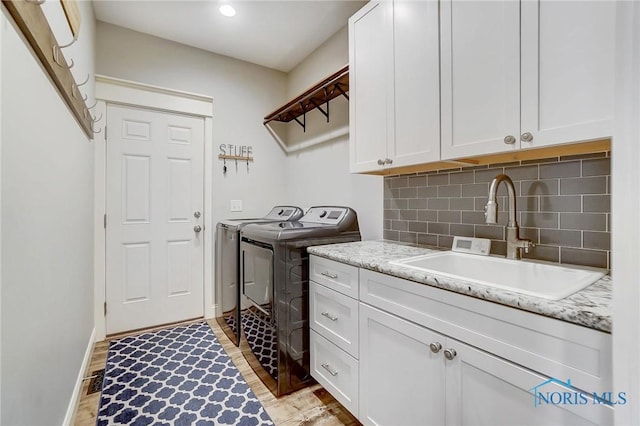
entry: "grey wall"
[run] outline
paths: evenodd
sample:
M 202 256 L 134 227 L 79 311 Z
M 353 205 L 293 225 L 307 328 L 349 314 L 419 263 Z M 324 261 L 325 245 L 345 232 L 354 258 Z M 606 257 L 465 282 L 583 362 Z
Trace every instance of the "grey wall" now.
M 382 211 L 380 207 L 383 201 L 382 176 L 349 174 L 349 134 L 291 154 L 286 159 L 287 191 L 295 202 L 303 206 L 310 206 L 316 204 L 334 204 L 351 206 L 356 210 L 363 239 L 380 239 L 382 235 Z M 337 71 L 348 63 L 348 34 L 346 25 L 311 54 L 288 74 L 288 93 L 291 98 L 302 92 L 309 87 Z M 348 126 L 348 101 L 341 96 L 331 101 L 330 108 L 330 123 L 317 109 L 307 113 L 307 130 L 305 133 L 294 121 L 287 125 L 287 138 L 294 145 L 327 133 L 341 126 Z
M 394 240 L 450 248 L 454 235 L 492 239 L 492 253 L 505 254 L 504 229 L 507 220 L 505 187 L 502 183 L 499 189 L 499 225 L 486 225 L 483 210 L 486 203 L 490 181 L 499 173 L 506 173 L 514 181 L 517 197 L 518 220 L 522 237 L 532 239 L 537 245 L 527 257 L 555 262 L 608 268 L 610 260 L 610 219 L 611 215 L 610 186 L 610 158 L 604 154 L 564 157 L 457 169 L 437 172 L 384 177 L 384 238 Z
M 98 21 L 96 36 L 96 73 L 105 75 L 214 97 L 213 125 L 214 153 L 217 158 L 219 144 L 249 145 L 253 147 L 254 161 L 247 170 L 246 164 L 229 164 L 227 175 L 222 174 L 223 162 L 215 157 L 213 183 L 213 217 L 214 223 L 223 218 L 263 216 L 274 204 L 292 203 L 283 189 L 285 185 L 284 154 L 262 124 L 263 116 L 286 98 L 286 77 L 284 73 L 234 59 Z M 237 213 L 230 212 L 230 202 L 233 198 L 243 200 L 244 211 Z
M 348 170 L 348 136 L 287 156 L 261 123 L 265 115 L 285 103 L 289 95 L 296 94 L 348 63 L 348 44 L 346 27 L 334 35 L 287 75 L 283 73 L 101 22 L 97 22 L 96 68 L 98 73 L 115 77 L 212 96 L 214 100 L 214 146 L 224 143 L 252 144 L 255 160 L 248 173 L 243 165 L 236 173 L 234 166 L 224 177 L 220 170 L 222 164 L 216 159 L 214 163 L 214 222 L 227 217 L 245 217 L 262 215 L 275 203 L 288 203 L 306 207 L 316 204 L 345 204 L 353 206 L 359 212 L 361 227 L 366 238 L 382 238 L 382 213 L 379 207 L 382 202 L 382 179 L 377 176 L 349 175 Z M 347 123 L 347 102 L 337 98 L 332 107 L 334 119 L 329 127 L 324 127 L 324 116 L 313 110 L 307 117 L 310 129 L 304 135 L 293 122 L 285 126 L 284 131 L 297 141 L 304 141 L 305 137 L 319 134 L 337 123 Z M 245 210 L 240 213 L 229 212 L 230 199 L 243 199 Z
M 2 157 L 1 166 L 1 270 L 2 290 L 1 313 L 1 425 L 49 425 L 62 423 L 71 399 L 93 328 L 93 146 L 82 131 L 35 58 L 6 17 L 3 9 L 1 20 L 2 41 L 1 100 L 2 117 L 1 142 Z M 93 74 L 93 10 L 90 2 L 79 2 L 82 19 L 80 38 L 64 55 L 75 60 L 76 79 L 83 81 L 87 73 Z M 92 84 L 82 90 L 93 99 Z

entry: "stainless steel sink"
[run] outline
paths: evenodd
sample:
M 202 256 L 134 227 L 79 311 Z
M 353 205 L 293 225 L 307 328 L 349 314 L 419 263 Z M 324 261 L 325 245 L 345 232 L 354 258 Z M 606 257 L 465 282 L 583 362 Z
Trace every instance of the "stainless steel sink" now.
M 453 278 L 533 296 L 549 300 L 560 300 L 588 286 L 603 277 L 606 271 L 590 268 L 571 267 L 521 260 L 510 260 L 503 258 L 452 252 L 441 252 L 421 256 L 408 258 L 390 262 L 392 264 L 442 276 Z

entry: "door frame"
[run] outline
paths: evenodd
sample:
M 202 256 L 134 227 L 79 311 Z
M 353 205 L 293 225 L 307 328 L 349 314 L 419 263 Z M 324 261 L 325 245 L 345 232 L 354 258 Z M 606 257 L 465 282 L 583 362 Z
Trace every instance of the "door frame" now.
M 93 110 L 94 117 L 101 118 L 94 125 L 94 130 L 99 131 L 94 137 L 95 150 L 94 163 L 94 189 L 95 193 L 94 204 L 94 322 L 97 342 L 106 339 L 106 317 L 103 312 L 106 301 L 106 229 L 104 225 L 104 217 L 106 210 L 106 145 L 105 132 L 107 103 L 155 110 L 163 112 L 178 113 L 204 118 L 204 184 L 203 239 L 204 245 L 203 258 L 203 308 L 205 320 L 215 317 L 213 283 L 213 237 L 215 229 L 212 222 L 213 142 L 212 120 L 213 116 L 213 97 L 100 75 L 96 75 L 95 86 L 97 104 Z

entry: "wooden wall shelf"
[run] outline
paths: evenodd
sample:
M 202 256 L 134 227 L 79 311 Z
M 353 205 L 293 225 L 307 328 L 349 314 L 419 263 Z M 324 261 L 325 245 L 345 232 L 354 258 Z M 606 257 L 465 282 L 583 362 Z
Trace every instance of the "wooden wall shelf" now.
M 263 124 L 266 124 L 272 121 L 278 121 L 287 123 L 294 120 L 305 129 L 306 125 L 305 113 L 317 108 L 329 121 L 329 101 L 339 96 L 345 96 L 348 100 L 349 82 L 349 73 L 347 65 L 335 73 L 311 87 L 304 92 L 281 107 L 265 116 Z M 300 116 L 304 117 L 302 121 L 298 120 Z

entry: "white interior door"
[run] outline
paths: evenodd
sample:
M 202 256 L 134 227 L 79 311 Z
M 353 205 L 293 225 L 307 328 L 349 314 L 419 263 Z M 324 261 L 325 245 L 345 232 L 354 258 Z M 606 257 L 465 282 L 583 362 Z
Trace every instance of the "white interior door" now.
M 203 316 L 203 231 L 198 231 L 196 227 L 203 227 L 203 172 L 204 120 L 200 118 L 123 106 L 107 105 L 107 169 L 106 296 L 107 305 L 106 328 L 108 334 L 174 322 Z

